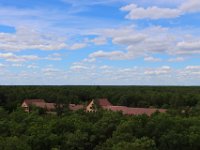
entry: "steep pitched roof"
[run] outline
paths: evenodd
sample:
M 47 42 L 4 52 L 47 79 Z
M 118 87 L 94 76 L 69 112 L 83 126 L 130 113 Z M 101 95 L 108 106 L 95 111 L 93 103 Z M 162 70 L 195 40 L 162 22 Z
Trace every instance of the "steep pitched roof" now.
M 145 114 L 149 116 L 156 112 L 157 111 L 164 113 L 162 112 L 166 112 L 166 109 L 162 109 L 146 108 L 137 108 L 122 106 L 108 106 L 103 108 L 106 109 L 114 111 L 122 111 L 123 114 L 130 115 L 138 115 Z
M 107 100 L 109 99 L 104 98 L 102 99 L 95 99 L 95 101 L 99 106 L 103 107 L 108 106 L 112 106 L 112 104 Z

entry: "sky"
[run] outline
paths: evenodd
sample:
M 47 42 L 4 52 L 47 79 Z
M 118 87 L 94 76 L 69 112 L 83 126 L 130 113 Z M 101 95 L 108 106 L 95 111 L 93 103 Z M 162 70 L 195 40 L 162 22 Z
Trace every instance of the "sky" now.
M 200 85 L 200 0 L 103 0 L 0 0 L 0 85 L 182 85 Z

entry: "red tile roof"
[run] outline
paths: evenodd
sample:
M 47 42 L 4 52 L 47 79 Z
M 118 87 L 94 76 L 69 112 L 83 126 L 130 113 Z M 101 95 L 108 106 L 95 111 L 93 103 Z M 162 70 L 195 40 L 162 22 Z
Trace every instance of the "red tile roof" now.
M 102 107 L 107 106 L 112 106 L 112 104 L 107 100 L 109 99 L 104 99 L 106 98 L 102 99 L 96 99 L 97 104 Z
M 45 103 L 44 99 L 25 99 L 24 102 L 25 103 L 28 105 L 30 105 L 37 102 L 44 103 Z
M 54 103 L 46 103 L 40 102 L 36 102 L 32 104 L 35 105 L 37 107 L 44 108 L 42 109 L 47 109 L 48 111 L 53 110 L 57 109 L 56 108 L 56 104 Z
M 162 112 L 162 113 L 167 111 L 165 109 L 161 109 L 147 108 L 135 108 L 123 106 L 106 106 L 102 108 L 114 111 L 122 111 L 123 114 L 132 115 L 138 115 L 145 114 L 149 116 L 157 111 Z
M 74 111 L 79 110 L 84 108 L 84 105 L 79 105 L 73 104 L 69 104 L 69 109 Z
M 25 101 L 24 99 L 24 104 L 25 102 L 28 106 L 33 105 L 40 108 L 47 109 L 48 111 L 55 110 L 56 108 L 56 103 L 47 103 L 42 99 L 26 99 Z M 82 109 L 85 107 L 82 105 L 69 104 L 69 109 L 73 111 L 80 110 L 78 109 Z

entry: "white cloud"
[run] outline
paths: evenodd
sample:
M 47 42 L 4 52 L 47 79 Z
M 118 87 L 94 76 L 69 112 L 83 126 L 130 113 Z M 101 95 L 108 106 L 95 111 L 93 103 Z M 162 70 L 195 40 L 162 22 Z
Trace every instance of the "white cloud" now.
M 171 61 L 184 61 L 180 58 L 183 54 L 186 55 L 191 55 L 200 54 L 200 37 L 196 36 L 191 33 L 187 31 L 183 32 L 182 30 L 174 28 L 174 29 L 167 28 L 163 28 L 159 26 L 154 26 L 146 28 L 142 29 L 138 29 L 135 27 L 129 27 L 105 29 L 96 32 L 97 35 L 106 37 L 111 39 L 113 43 L 123 47 L 127 51 L 118 51 L 120 50 L 112 51 L 108 50 L 102 51 L 96 51 L 89 55 L 90 58 L 105 58 L 118 60 L 127 59 L 133 59 L 137 57 L 143 57 L 147 61 L 159 61 L 159 59 L 152 59 L 153 54 L 162 54 L 180 57 L 179 60 L 168 60 Z M 145 56 L 150 56 L 148 57 Z
M 50 55 L 49 55 L 43 59 L 50 60 L 58 61 L 62 60 L 61 56 L 62 55 L 58 53 L 54 53 Z
M 0 68 L 6 67 L 5 66 L 5 65 L 1 63 L 0 64 Z
M 180 5 L 179 9 L 183 11 L 184 12 L 200 12 L 200 1 L 198 0 L 186 0 L 185 2 Z
M 38 60 L 41 58 L 35 55 L 21 55 L 19 56 L 12 53 L 0 53 L 0 57 L 1 59 L 5 59 L 6 61 L 15 62 L 20 62 L 31 61 Z
M 183 2 L 181 3 L 183 4 L 178 4 L 180 5 L 175 8 L 168 8 L 153 6 L 145 8 L 141 7 L 139 7 L 135 4 L 130 4 L 125 6 L 121 8 L 122 11 L 126 11 L 129 12 L 126 18 L 131 19 L 159 19 L 166 18 L 164 19 L 170 18 L 174 18 L 178 17 L 187 13 L 198 12 L 200 12 L 200 1 L 198 0 L 187 0 Z
M 77 71 L 90 69 L 88 67 L 81 65 L 74 65 L 69 68 L 72 70 L 76 70 Z
M 117 51 L 107 52 L 100 50 L 101 51 L 97 51 L 95 52 L 90 54 L 89 57 L 90 58 L 107 58 L 113 60 L 128 59 L 128 55 L 121 51 Z
M 82 61 L 85 62 L 91 63 L 96 61 L 96 58 L 86 58 Z
M 111 67 L 107 65 L 103 65 L 103 66 L 98 67 L 103 70 L 108 69 L 112 68 Z
M 23 67 L 25 65 L 21 64 L 15 63 L 17 64 L 13 64 L 10 66 L 15 67 Z
M 177 57 L 175 58 L 171 58 L 167 61 L 172 62 L 181 62 L 185 60 L 185 58 L 181 57 Z
M 40 50 L 56 50 L 65 49 L 68 47 L 66 43 L 65 42 L 66 39 L 61 38 L 54 35 L 43 34 L 33 30 L 31 30 L 27 28 L 17 28 L 17 29 L 16 33 L 0 33 L 0 37 L 1 41 L 0 46 L 0 50 L 9 51 L 31 50 L 39 49 Z
M 97 67 L 95 69 L 89 65 L 87 66 L 83 65 L 88 68 L 80 72 L 77 72 L 77 70 L 71 70 L 70 75 L 75 75 L 69 79 L 71 79 L 71 80 L 79 78 L 79 82 L 77 83 L 82 83 L 86 84 L 90 83 L 97 84 L 111 84 L 119 85 L 123 84 L 128 85 L 181 85 L 193 85 L 191 84 L 198 85 L 200 82 L 200 76 L 198 77 L 200 70 L 196 67 L 188 67 L 176 69 L 169 66 L 153 67 L 154 68 L 146 67 L 137 67 L 123 68 L 105 65 Z M 185 68 L 193 68 L 193 70 L 187 69 Z
M 104 37 L 98 37 L 93 39 L 90 41 L 96 44 L 94 45 L 103 45 L 107 43 L 107 39 Z
M 44 12 L 40 10 L 30 9 L 25 9 L 27 8 L 22 9 L 14 7 L 8 7 L 1 5 L 0 8 L 0 16 L 1 18 L 0 23 L 2 24 L 14 26 L 18 26 L 18 27 L 23 25 L 24 26 L 29 26 L 30 28 L 30 25 L 35 27 L 41 25 L 39 26 L 45 25 L 45 22 L 40 20 L 39 17 L 40 15 L 40 17 L 44 15 Z M 37 21 L 35 21 L 32 19 L 30 18 L 37 18 Z M 42 23 L 44 24 L 41 24 Z
M 171 68 L 168 66 L 162 66 L 162 67 L 154 69 L 147 69 L 144 73 L 144 74 L 149 75 L 162 75 L 169 74 L 171 72 Z
M 131 19 L 148 19 L 146 18 L 153 19 L 168 18 L 172 18 L 177 17 L 181 15 L 181 11 L 177 9 L 163 8 L 159 8 L 155 6 L 146 8 L 147 9 L 140 7 L 136 6 L 138 5 L 132 4 L 130 4 L 121 8 L 122 11 L 129 11 L 129 13 L 126 17 L 126 18 Z
M 118 44 L 122 44 L 127 45 L 139 43 L 145 40 L 146 36 L 143 34 L 139 34 L 137 35 L 138 34 L 134 35 L 124 36 L 114 37 L 112 41 L 114 42 L 112 43 Z
M 84 48 L 88 45 L 85 43 L 76 43 L 69 47 L 70 50 L 75 50 Z
M 200 40 L 196 41 L 186 41 L 178 42 L 177 45 L 178 50 L 177 53 L 182 54 L 200 54 Z
M 0 71 L 0 77 L 4 75 L 4 81 L 1 80 L 1 84 L 17 83 L 20 84 L 42 84 L 46 85 L 53 84 L 62 84 L 60 85 L 69 84 L 76 84 L 81 85 L 79 84 L 104 85 L 200 85 L 200 66 L 189 65 L 183 68 L 179 68 L 179 69 L 168 66 L 154 67 L 137 67 L 137 66 L 121 68 L 122 67 L 111 66 L 107 65 L 95 66 L 92 64 L 74 63 L 68 71 L 62 71 L 57 68 L 51 67 L 44 68 L 40 70 L 34 71 L 32 70 L 22 71 L 18 73 L 8 72 L 3 72 L 2 75 Z
M 28 65 L 27 68 L 30 69 L 35 69 L 40 67 L 34 64 L 30 64 L 32 65 Z
M 177 43 L 177 46 L 182 49 L 195 50 L 200 50 L 200 41 L 194 41 L 190 42 L 181 42 Z
M 50 56 L 59 57 L 63 56 L 59 53 L 54 53 Z
M 55 79 L 61 76 L 64 76 L 66 74 L 64 72 L 59 69 L 52 67 L 46 67 L 48 68 L 44 68 L 41 70 L 42 74 L 41 76 L 44 76 L 42 75 L 50 77 L 51 78 L 55 78 Z M 50 82 L 49 80 L 48 82 Z
M 149 57 L 145 57 L 144 60 L 145 61 L 158 62 L 162 61 L 162 59 L 153 57 L 151 56 L 147 56 Z
M 54 54 L 49 55 L 46 57 L 40 57 L 36 55 L 17 55 L 13 53 L 9 53 L 11 52 L 7 53 L 0 53 L 0 59 L 5 59 L 6 61 L 13 62 L 26 62 L 30 61 L 43 60 L 52 60 L 57 61 L 62 60 L 61 55 L 57 53 L 52 53 Z M 20 64 L 12 64 L 17 66 L 13 66 L 15 67 L 19 67 L 22 65 Z
M 196 80 L 197 84 L 198 83 L 198 79 L 200 79 L 200 66 L 194 66 L 190 65 L 192 66 L 187 66 L 182 70 L 181 70 L 178 72 L 181 77 L 182 75 L 183 79 L 185 77 L 190 78 Z
M 199 70 L 200 72 L 200 66 L 186 66 L 186 70 Z
M 59 69 L 51 68 L 46 68 L 41 70 L 43 71 L 41 72 L 48 73 L 52 73 L 60 71 Z

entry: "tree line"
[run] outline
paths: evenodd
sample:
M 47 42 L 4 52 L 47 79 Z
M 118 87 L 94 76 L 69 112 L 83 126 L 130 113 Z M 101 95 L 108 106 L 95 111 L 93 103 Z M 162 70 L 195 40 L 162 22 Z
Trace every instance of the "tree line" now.
M 160 87 L 156 86 L 152 87 L 148 86 L 0 86 L 0 105 L 2 106 L 7 110 L 12 111 L 17 108 L 18 105 L 25 99 L 37 99 L 35 98 L 44 99 L 48 102 L 61 103 L 88 103 L 91 99 L 96 98 L 107 98 L 112 104 L 117 105 L 122 105 L 132 107 L 144 107 L 167 108 L 172 108 L 176 109 L 186 107 L 194 107 L 200 103 L 200 87 Z

